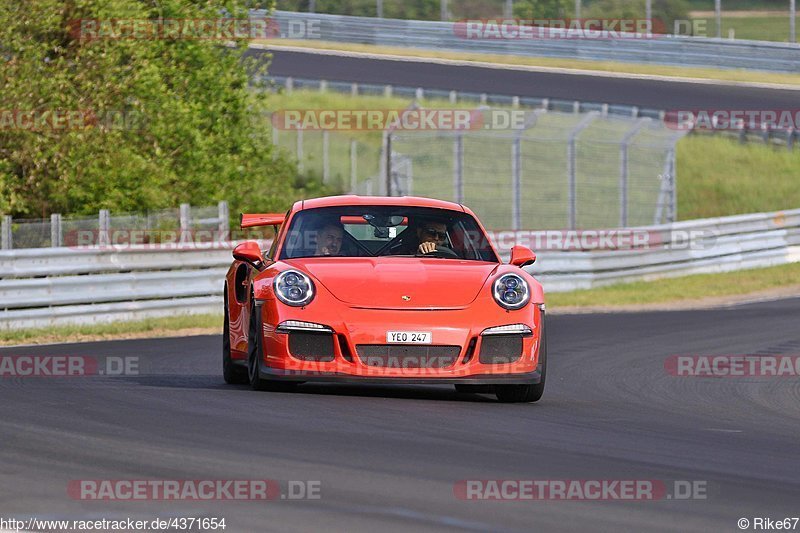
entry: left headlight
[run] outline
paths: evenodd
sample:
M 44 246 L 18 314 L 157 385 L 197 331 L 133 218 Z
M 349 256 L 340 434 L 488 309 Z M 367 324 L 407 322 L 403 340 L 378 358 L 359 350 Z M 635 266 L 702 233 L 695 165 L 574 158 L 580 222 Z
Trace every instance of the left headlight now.
M 500 306 L 512 310 L 519 309 L 527 305 L 530 300 L 530 290 L 527 282 L 521 276 L 514 274 L 504 274 L 494 281 L 493 288 L 493 294 L 495 299 Z
M 274 280 L 274 291 L 278 299 L 285 304 L 292 306 L 302 306 L 306 305 L 314 298 L 315 292 L 314 284 L 308 276 L 301 272 L 296 270 L 288 270 L 278 274 Z

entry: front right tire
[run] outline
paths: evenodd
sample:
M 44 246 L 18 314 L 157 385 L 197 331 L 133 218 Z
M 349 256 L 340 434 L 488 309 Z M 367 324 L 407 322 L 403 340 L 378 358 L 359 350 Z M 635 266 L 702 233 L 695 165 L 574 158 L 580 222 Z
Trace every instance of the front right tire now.
M 539 364 L 541 367 L 541 381 L 537 384 L 503 385 L 495 385 L 495 391 L 498 401 L 505 403 L 528 403 L 537 402 L 542 396 L 544 391 L 546 374 L 547 352 L 547 348 L 545 322 L 543 313 L 542 320 L 542 338 L 541 342 Z

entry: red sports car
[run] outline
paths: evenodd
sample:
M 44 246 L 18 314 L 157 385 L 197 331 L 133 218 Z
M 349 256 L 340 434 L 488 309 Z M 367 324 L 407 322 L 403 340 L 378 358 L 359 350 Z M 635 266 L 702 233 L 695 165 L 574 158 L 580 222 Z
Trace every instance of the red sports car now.
M 298 201 L 286 214 L 242 214 L 241 227 L 274 226 L 276 236 L 266 254 L 254 240 L 241 243 L 233 251 L 234 261 L 227 274 L 224 291 L 223 375 L 228 384 L 248 383 L 257 390 L 287 390 L 301 383 L 322 381 L 376 383 L 453 384 L 459 392 L 494 392 L 502 402 L 536 402 L 543 394 L 546 370 L 545 307 L 542 285 L 521 268 L 535 261 L 535 253 L 519 245 L 512 249 L 510 264 L 503 264 L 474 213 L 461 204 L 423 198 L 340 196 Z

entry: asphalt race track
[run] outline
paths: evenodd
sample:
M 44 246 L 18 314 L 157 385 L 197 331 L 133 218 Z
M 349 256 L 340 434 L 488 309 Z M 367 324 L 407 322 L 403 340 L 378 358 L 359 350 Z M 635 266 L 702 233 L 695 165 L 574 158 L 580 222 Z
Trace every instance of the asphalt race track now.
M 413 61 L 399 61 L 338 56 L 288 51 L 272 51 L 273 59 L 268 71 L 272 75 L 366 83 L 383 84 L 523 96 L 628 105 L 667 110 L 696 109 L 796 109 L 799 91 L 776 89 L 603 77 L 587 75 L 544 73 L 466 66 L 452 66 Z M 249 55 L 265 55 L 264 50 L 250 49 Z
M 725 378 L 674 377 L 664 370 L 665 357 L 675 354 L 800 354 L 800 298 L 718 310 L 596 315 L 549 316 L 549 376 L 544 398 L 539 404 L 501 405 L 488 395 L 457 395 L 450 387 L 398 386 L 304 386 L 294 393 L 257 393 L 244 386 L 225 386 L 220 375 L 219 336 L 120 341 L 2 349 L 0 355 L 139 356 L 141 375 L 128 377 L 0 378 L 0 515 L 84 519 L 89 518 L 226 517 L 229 531 L 399 531 L 422 530 L 483 531 L 637 531 L 641 530 L 736 531 L 738 518 L 769 517 L 773 519 L 800 516 L 800 382 L 797 377 Z M 261 479 L 321 481 L 319 500 L 254 502 L 78 501 L 67 496 L 68 481 L 85 479 Z M 454 497 L 454 483 L 467 479 L 634 480 L 698 481 L 707 483 L 707 499 L 643 501 L 464 501 Z

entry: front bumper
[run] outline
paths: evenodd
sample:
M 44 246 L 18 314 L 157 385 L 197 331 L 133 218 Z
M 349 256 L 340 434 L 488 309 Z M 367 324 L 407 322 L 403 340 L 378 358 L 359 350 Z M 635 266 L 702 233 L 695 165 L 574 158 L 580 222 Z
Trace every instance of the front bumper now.
M 395 384 L 400 383 L 409 384 L 447 385 L 464 384 L 487 385 L 514 384 L 539 384 L 541 380 L 541 372 L 538 370 L 530 373 L 473 375 L 465 377 L 443 377 L 408 378 L 368 376 L 338 373 L 327 373 L 296 371 L 287 371 L 275 369 L 261 364 L 261 377 L 265 379 L 279 381 L 322 382 L 375 384 Z
M 337 312 L 316 312 L 312 315 L 302 309 L 291 309 L 267 302 L 258 309 L 263 337 L 264 356 L 259 365 L 263 379 L 290 381 L 324 381 L 374 383 L 481 384 L 536 384 L 541 381 L 540 346 L 543 324 L 543 313 L 534 305 L 521 310 L 508 312 L 492 306 L 430 311 L 420 310 L 407 311 L 348 308 L 346 323 Z M 365 347 L 397 347 L 386 343 L 386 333 L 390 330 L 427 331 L 432 332 L 432 344 L 408 346 L 409 352 L 429 346 L 439 348 L 452 347 L 452 360 L 444 364 L 429 365 L 424 363 L 404 365 L 405 359 L 376 366 L 374 357 L 364 354 Z M 286 320 L 299 320 L 321 324 L 330 329 L 332 348 L 329 360 L 312 360 L 293 354 L 289 339 L 290 333 L 279 331 L 276 326 Z M 485 337 L 480 334 L 487 328 L 510 324 L 526 324 L 533 334 L 518 336 L 519 357 L 508 362 L 489 362 L 482 356 Z

